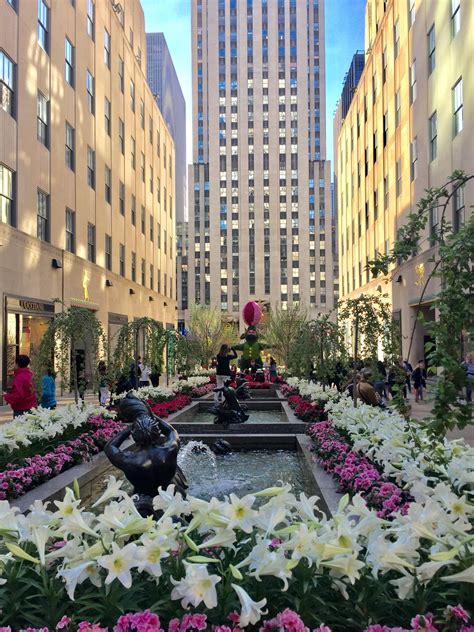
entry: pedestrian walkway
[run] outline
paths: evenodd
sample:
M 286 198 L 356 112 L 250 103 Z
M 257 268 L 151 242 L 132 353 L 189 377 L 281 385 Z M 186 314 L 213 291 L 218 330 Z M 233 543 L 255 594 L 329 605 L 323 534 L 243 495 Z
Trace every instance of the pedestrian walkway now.
M 5 406 L 0 406 L 0 425 L 8 422 L 13 420 L 13 413 L 11 408 L 7 405 Z M 66 406 L 74 403 L 74 396 L 71 392 L 65 395 L 57 398 L 58 406 Z M 98 403 L 98 398 L 97 394 L 91 393 L 86 393 L 85 398 L 86 403 Z

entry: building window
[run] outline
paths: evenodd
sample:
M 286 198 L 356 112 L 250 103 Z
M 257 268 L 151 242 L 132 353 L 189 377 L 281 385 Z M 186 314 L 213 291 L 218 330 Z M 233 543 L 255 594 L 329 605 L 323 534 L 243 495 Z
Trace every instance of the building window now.
M 43 49 L 48 53 L 49 45 L 48 37 L 49 15 L 49 8 L 46 3 L 42 0 L 38 0 L 38 42 Z
M 145 108 L 143 99 L 140 99 L 140 124 L 142 129 L 144 129 L 145 125 Z
M 72 253 L 75 253 L 75 212 L 70 209 L 66 208 L 65 213 L 65 250 Z
M 8 113 L 13 116 L 14 92 L 14 66 L 13 62 L 4 52 L 0 50 L 0 108 L 1 108 Z
M 38 189 L 37 194 L 37 238 L 43 241 L 50 242 L 49 235 L 49 196 L 44 192 Z
M 145 261 L 143 258 L 141 261 L 141 282 L 142 286 L 145 286 L 146 283 L 145 278 Z
M 131 139 L 131 150 L 130 148 L 131 166 L 134 171 L 136 167 L 136 145 L 135 140 L 132 136 Z
M 48 101 L 42 93 L 38 92 L 37 97 L 37 139 L 46 147 L 48 147 Z
M 75 135 L 74 128 L 66 122 L 65 125 L 65 163 L 70 169 L 74 171 L 75 165 L 74 145 Z
M 436 43 L 435 30 L 435 26 L 433 25 L 428 33 L 428 74 L 431 74 L 435 68 L 436 62 Z
M 157 223 L 157 243 L 158 249 L 161 249 L 161 227 L 160 223 Z
M 66 81 L 70 86 L 74 86 L 74 48 L 72 44 L 68 38 L 65 38 L 65 77 Z
M 111 134 L 111 103 L 107 97 L 105 97 L 104 100 L 104 124 L 106 133 L 110 136 Z
M 153 120 L 152 116 L 149 116 L 149 140 L 150 144 L 153 144 L 154 131 L 153 128 Z
M 414 181 L 417 177 L 417 161 L 418 157 L 417 146 L 417 138 L 414 138 L 410 148 L 411 150 L 411 181 Z
M 386 147 L 388 140 L 388 112 L 385 112 L 383 116 L 383 146 Z
M 387 58 L 387 50 L 385 47 L 382 54 L 382 80 L 383 84 L 385 84 L 387 77 L 387 67 L 388 63 Z
M 104 179 L 104 194 L 106 202 L 111 203 L 111 169 L 107 166 L 105 166 Z
M 105 268 L 108 270 L 112 270 L 112 238 L 111 236 L 106 234 L 105 237 Z
M 89 146 L 87 149 L 87 180 L 88 184 L 91 188 L 95 189 L 95 152 Z
M 121 154 L 124 155 L 125 146 L 124 137 L 125 133 L 123 120 L 119 118 L 119 145 Z
M 14 181 L 13 183 L 14 176 L 13 172 L 0 163 L 0 222 L 12 225 L 14 225 L 14 201 L 13 197 L 14 193 Z
M 384 201 L 384 210 L 388 210 L 389 200 L 389 185 L 388 176 L 385 176 L 383 181 Z
M 141 231 L 144 235 L 145 234 L 146 226 L 145 207 L 145 206 L 142 205 L 141 208 Z
M 400 93 L 400 89 L 398 89 L 395 95 L 395 126 L 397 129 L 400 124 L 401 116 L 401 108 Z
M 135 112 L 135 84 L 133 80 L 131 78 L 130 83 L 130 105 L 132 112 Z
M 145 181 L 145 156 L 143 152 L 141 154 L 141 177 L 143 184 Z
M 136 282 L 136 254 L 137 253 L 133 252 L 131 254 L 131 278 L 133 282 Z
M 95 109 L 94 106 L 94 78 L 88 69 L 87 71 L 86 80 L 87 97 L 88 103 L 88 109 L 91 114 L 94 114 Z
M 88 246 L 87 250 L 88 256 L 88 260 L 95 263 L 96 254 L 95 241 L 95 227 L 92 223 L 88 223 L 87 232 L 87 242 Z
M 462 131 L 463 127 L 463 82 L 461 77 L 453 88 L 454 114 L 454 135 L 456 135 Z
M 104 63 L 110 70 L 111 48 L 111 37 L 107 29 L 104 29 Z
M 430 157 L 430 161 L 433 161 L 437 156 L 437 114 L 435 111 L 429 119 L 429 127 Z
M 452 12 L 451 16 L 452 30 L 453 37 L 460 31 L 461 25 L 461 15 L 460 0 L 452 0 Z
M 401 172 L 401 160 L 397 160 L 396 165 L 396 194 L 398 198 L 401 194 L 402 187 Z
M 94 15 L 95 9 L 94 5 L 93 0 L 87 0 L 87 32 L 90 38 L 94 41 Z
M 153 216 L 154 215 L 150 214 L 149 219 L 150 241 L 153 242 L 154 240 L 154 225 Z
M 465 221 L 465 211 L 464 190 L 464 186 L 459 186 L 454 193 L 454 229 L 456 233 Z
M 118 63 L 119 85 L 121 93 L 124 93 L 124 60 L 120 57 L 119 56 Z
M 398 17 L 394 25 L 394 54 L 395 60 L 398 56 L 400 51 L 400 29 L 399 20 Z
M 153 290 L 154 290 L 154 268 L 153 264 L 150 264 L 150 289 Z
M 119 182 L 119 211 L 122 216 L 125 216 L 125 186 L 123 182 Z
M 119 273 L 123 278 L 125 275 L 125 248 L 124 244 L 120 244 L 119 247 Z
M 131 199 L 131 222 L 134 227 L 136 224 L 136 199 L 135 195 L 132 194 Z
M 416 100 L 417 94 L 416 71 L 416 60 L 412 60 L 414 61 L 410 67 L 410 104 L 413 104 Z

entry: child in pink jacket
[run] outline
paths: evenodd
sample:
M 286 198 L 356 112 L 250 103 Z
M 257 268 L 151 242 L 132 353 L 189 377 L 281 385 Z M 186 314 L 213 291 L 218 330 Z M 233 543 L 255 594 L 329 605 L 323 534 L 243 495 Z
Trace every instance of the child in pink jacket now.
M 33 375 L 29 367 L 30 359 L 27 355 L 18 355 L 16 361 L 16 367 L 14 371 L 14 377 L 12 387 L 10 393 L 4 393 L 4 398 L 11 407 L 13 411 L 13 416 L 16 417 L 25 413 L 38 406 L 35 386 L 33 382 Z

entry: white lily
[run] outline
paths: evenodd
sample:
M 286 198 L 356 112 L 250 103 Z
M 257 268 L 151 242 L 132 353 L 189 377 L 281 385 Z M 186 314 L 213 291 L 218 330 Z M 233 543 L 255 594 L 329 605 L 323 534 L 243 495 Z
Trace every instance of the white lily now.
M 169 539 L 164 535 L 159 535 L 153 539 L 143 536 L 141 540 L 142 546 L 138 547 L 138 555 L 139 559 L 138 568 L 140 572 L 145 571 L 154 577 L 157 578 L 162 575 L 161 560 L 169 556 L 169 553 L 165 550 Z
M 200 549 L 214 547 L 232 547 L 236 540 L 236 536 L 235 532 L 231 529 L 216 529 L 214 535 L 210 538 L 204 541 L 198 548 Z
M 191 564 L 183 561 L 185 568 L 185 577 L 178 581 L 171 577 L 171 581 L 174 586 L 171 595 L 171 599 L 176 600 L 181 599 L 182 608 L 188 608 L 190 604 L 196 608 L 202 601 L 209 610 L 217 606 L 217 596 L 216 585 L 221 581 L 221 577 L 209 574 L 206 564 Z
M 117 579 L 122 583 L 125 588 L 131 588 L 132 582 L 131 569 L 137 566 L 139 562 L 138 555 L 138 547 L 132 542 L 121 548 L 114 542 L 112 545 L 112 554 L 104 555 L 96 559 L 99 565 L 108 570 L 108 574 L 105 583 L 108 584 Z
M 229 519 L 229 529 L 239 528 L 246 533 L 251 533 L 254 525 L 255 518 L 259 513 L 251 508 L 255 501 L 255 496 L 251 495 L 247 495 L 242 498 L 238 498 L 235 494 L 231 493 L 229 499 L 229 503 L 225 505 L 224 513 Z
M 455 582 L 470 583 L 474 583 L 474 565 L 471 565 L 470 567 L 453 575 L 441 577 L 441 580 L 450 583 Z
M 92 506 L 94 508 L 103 503 L 109 500 L 119 498 L 123 498 L 128 495 L 121 489 L 123 484 L 124 484 L 124 480 L 117 480 L 115 476 L 110 476 L 108 480 L 107 486 L 102 495 L 96 500 Z
M 240 628 L 244 628 L 249 625 L 255 625 L 267 611 L 263 609 L 267 602 L 266 598 L 263 599 L 257 602 L 253 601 L 248 593 L 240 586 L 235 584 L 231 584 L 239 599 L 241 606 L 241 612 L 238 623 Z
M 82 583 L 88 578 L 94 585 L 99 586 L 102 584 L 97 570 L 97 566 L 91 560 L 74 566 L 61 568 L 57 573 L 57 577 L 61 577 L 65 580 L 67 594 L 71 600 L 74 600 L 74 595 L 77 585 Z
M 329 561 L 325 561 L 321 562 L 321 565 L 331 568 L 336 574 L 336 576 L 347 578 L 352 585 L 354 584 L 356 579 L 360 578 L 360 570 L 366 565 L 353 555 L 350 556 L 338 556 Z

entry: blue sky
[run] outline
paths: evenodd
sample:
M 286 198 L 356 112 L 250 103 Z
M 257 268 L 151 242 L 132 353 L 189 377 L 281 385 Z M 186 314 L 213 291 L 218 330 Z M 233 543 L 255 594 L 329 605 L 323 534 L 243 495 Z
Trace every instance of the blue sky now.
M 332 160 L 332 120 L 336 104 L 341 92 L 343 79 L 355 51 L 364 47 L 364 18 L 365 0 L 326 0 L 326 79 L 327 101 L 327 156 Z M 188 162 L 192 161 L 191 132 L 192 99 L 191 64 L 191 15 L 190 10 L 191 0 L 141 0 L 145 15 L 146 31 L 151 32 L 164 32 L 181 85 L 186 102 L 187 116 Z

